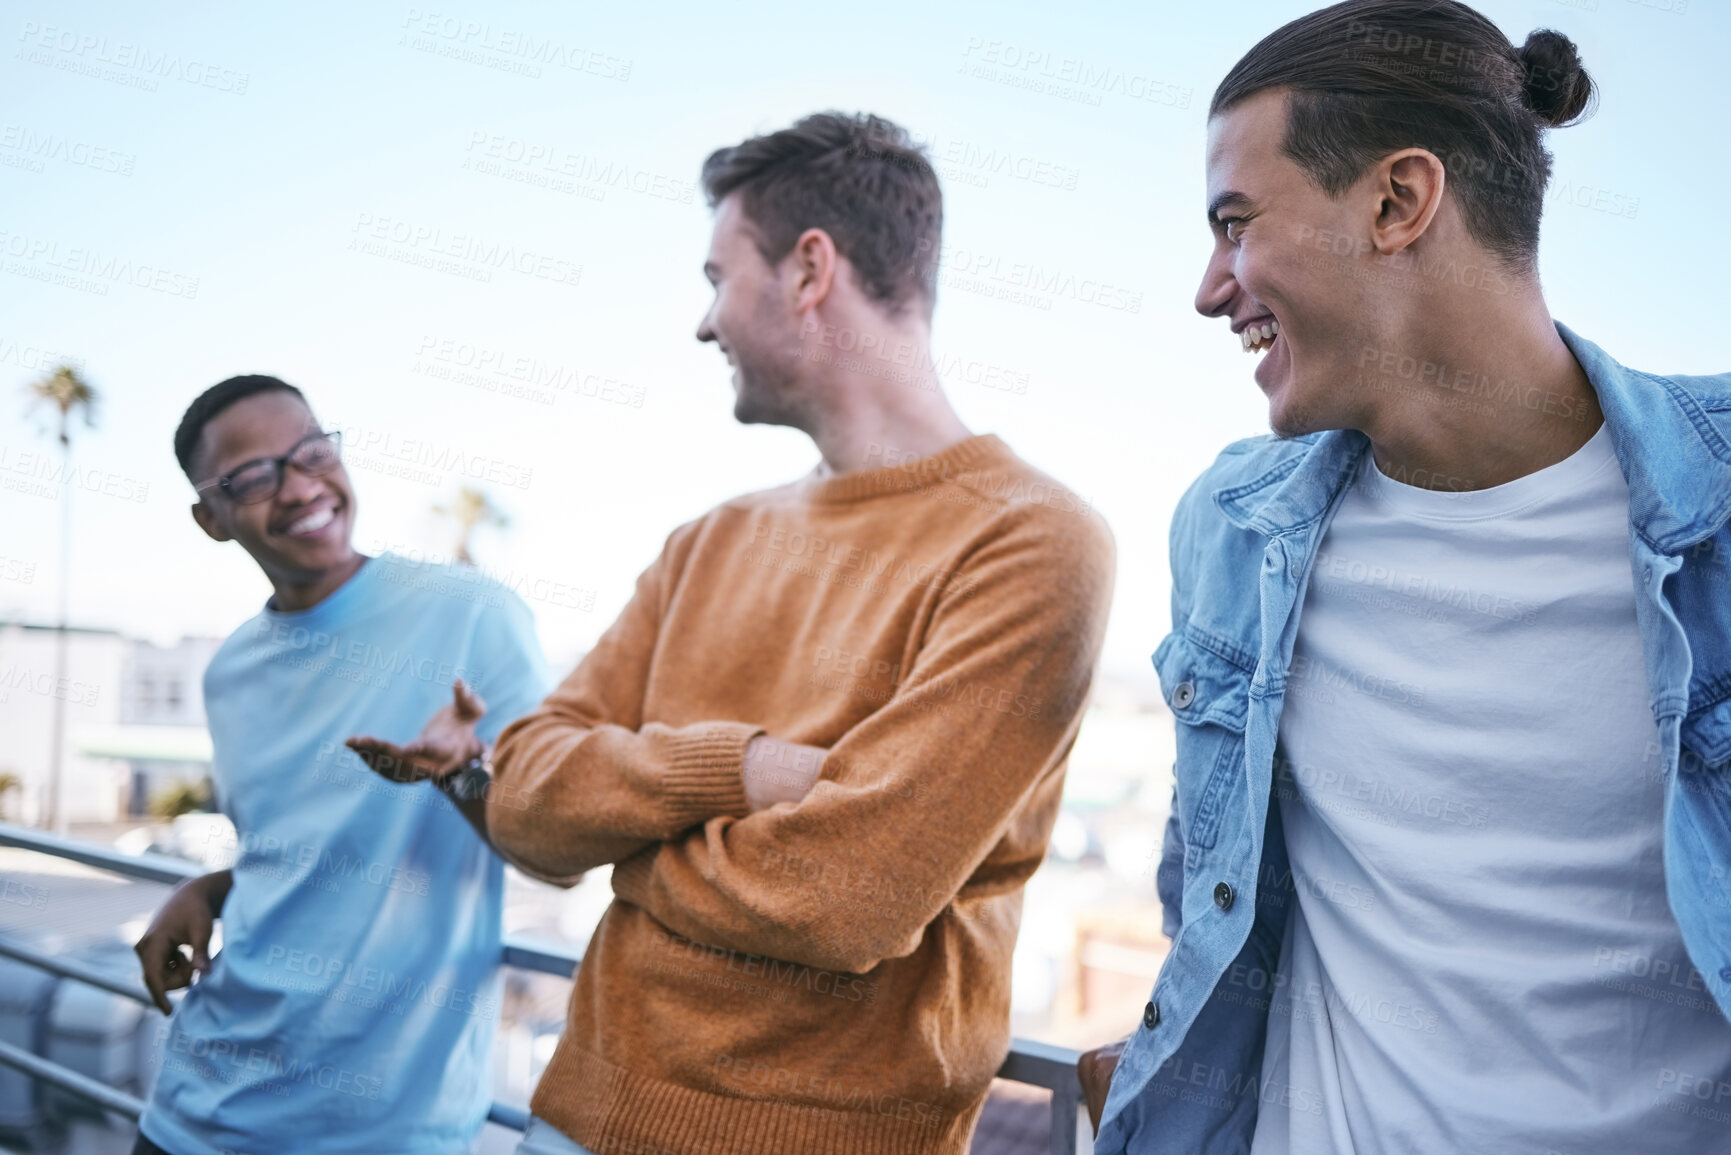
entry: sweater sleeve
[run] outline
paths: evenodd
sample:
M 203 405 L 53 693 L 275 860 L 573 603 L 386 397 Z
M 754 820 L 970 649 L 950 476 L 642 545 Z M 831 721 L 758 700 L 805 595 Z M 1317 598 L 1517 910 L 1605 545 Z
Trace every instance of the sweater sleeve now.
M 673 533 L 660 557 L 640 576 L 633 598 L 597 644 L 541 704 L 503 729 L 493 751 L 495 783 L 488 796 L 487 818 L 490 835 L 501 849 L 547 876 L 567 876 L 628 857 L 645 846 L 674 837 L 716 816 L 748 814 L 741 776 L 745 746 L 762 728 L 738 722 L 705 722 L 676 727 L 642 721 L 643 702 L 667 590 L 676 577 L 693 525 Z
M 1093 517 L 1023 509 L 1005 514 L 961 562 L 941 596 L 907 676 L 891 698 L 841 737 L 826 756 L 821 777 L 804 799 L 739 818 L 726 814 L 615 866 L 615 895 L 642 908 L 671 930 L 694 941 L 857 975 L 917 949 L 925 930 L 971 880 L 981 894 L 1010 888 L 1026 877 L 986 865 L 995 847 L 1009 836 L 1038 862 L 1056 815 L 1056 778 L 1073 743 L 1103 636 L 1113 579 L 1113 548 L 1104 524 Z M 1022 804 L 1042 789 L 1052 805 L 1032 811 Z

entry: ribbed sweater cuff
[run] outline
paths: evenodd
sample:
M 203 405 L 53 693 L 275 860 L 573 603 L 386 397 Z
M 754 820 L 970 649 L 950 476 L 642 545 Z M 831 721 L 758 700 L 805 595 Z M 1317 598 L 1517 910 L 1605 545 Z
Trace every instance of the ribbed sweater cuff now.
M 640 852 L 614 864 L 610 876 L 610 884 L 614 894 L 619 898 L 644 910 L 648 911 L 648 889 L 659 847 L 653 852 Z
M 665 794 L 671 828 L 684 829 L 723 815 L 742 817 L 750 813 L 743 784 L 743 762 L 746 748 L 752 737 L 766 732 L 761 727 L 737 722 L 714 722 L 683 727 L 669 741 Z

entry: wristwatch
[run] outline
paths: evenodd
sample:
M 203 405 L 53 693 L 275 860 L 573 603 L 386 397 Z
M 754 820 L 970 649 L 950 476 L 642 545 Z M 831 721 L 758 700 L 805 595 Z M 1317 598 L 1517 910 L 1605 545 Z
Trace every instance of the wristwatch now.
M 453 773 L 439 781 L 439 785 L 455 802 L 468 802 L 484 797 L 491 782 L 491 762 L 487 751 L 475 755 Z

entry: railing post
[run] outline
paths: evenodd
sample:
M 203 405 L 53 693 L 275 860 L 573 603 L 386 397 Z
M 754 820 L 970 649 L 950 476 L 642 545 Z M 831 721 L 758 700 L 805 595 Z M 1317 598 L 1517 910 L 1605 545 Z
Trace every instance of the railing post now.
M 1079 1085 L 1074 1088 L 1054 1088 L 1051 1110 L 1050 1155 L 1077 1155 Z

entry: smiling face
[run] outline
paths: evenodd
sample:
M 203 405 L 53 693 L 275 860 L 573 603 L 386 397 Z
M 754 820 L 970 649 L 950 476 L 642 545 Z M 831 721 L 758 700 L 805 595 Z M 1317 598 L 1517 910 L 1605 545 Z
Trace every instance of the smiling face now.
M 238 503 L 218 487 L 206 488 L 193 508 L 194 517 L 214 540 L 237 540 L 276 584 L 317 585 L 325 575 L 345 570 L 356 558 L 351 539 L 356 502 L 346 470 L 340 464 L 319 476 L 310 476 L 291 465 L 285 469 L 281 488 L 274 498 L 249 504 Z M 249 462 L 282 456 L 319 427 L 308 407 L 293 393 L 272 390 L 247 396 L 227 407 L 204 425 L 193 462 L 199 485 L 231 474 Z
M 1253 376 L 1269 400 L 1271 428 L 1284 437 L 1320 430 L 1355 427 L 1362 416 L 1361 392 L 1356 386 L 1356 354 L 1380 332 L 1379 304 L 1370 288 L 1382 270 L 1369 240 L 1376 213 L 1365 213 L 1365 197 L 1355 187 L 1336 199 L 1314 184 L 1281 149 L 1286 123 L 1285 93 L 1274 89 L 1249 98 L 1209 120 L 1206 188 L 1214 247 L 1194 304 L 1204 316 L 1228 318 L 1239 345 L 1260 358 Z
M 761 256 L 752 227 L 740 206 L 737 193 L 724 198 L 717 208 L 711 246 L 703 269 L 716 294 L 696 333 L 698 340 L 715 342 L 734 368 L 735 418 L 743 423 L 783 424 L 804 428 L 800 367 L 800 315 L 793 305 L 793 291 L 787 283 L 789 260 L 773 267 Z

